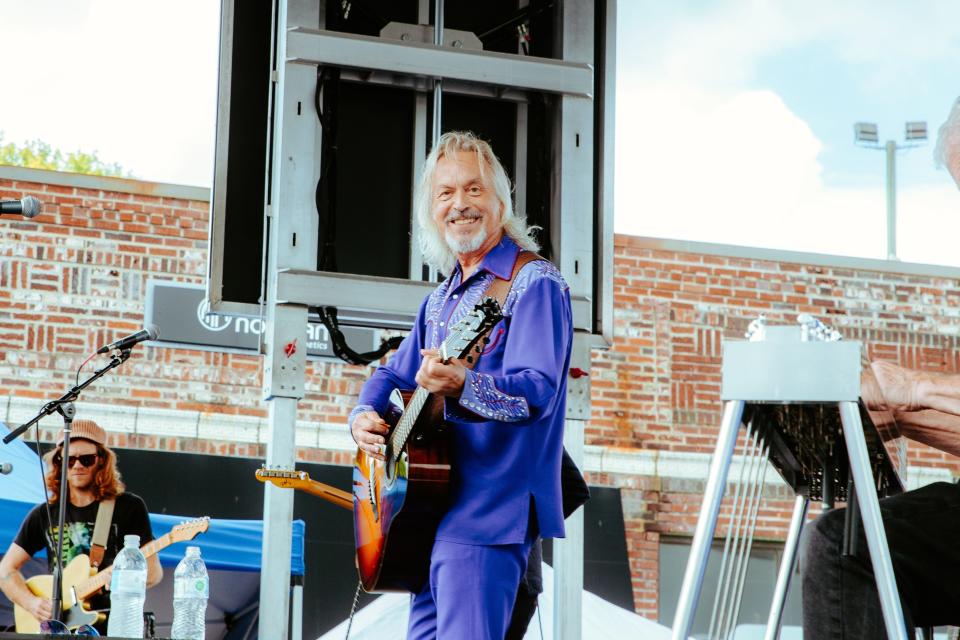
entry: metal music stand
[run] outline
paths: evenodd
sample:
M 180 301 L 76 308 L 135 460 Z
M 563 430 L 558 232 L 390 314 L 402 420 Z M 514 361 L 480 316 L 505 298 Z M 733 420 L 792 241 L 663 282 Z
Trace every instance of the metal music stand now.
M 866 444 L 860 409 L 862 363 L 860 342 L 839 342 L 839 333 L 827 332 L 822 324 L 808 317 L 800 318 L 801 326 L 767 327 L 763 318 L 752 324 L 747 341 L 724 342 L 722 396 L 724 411 L 672 629 L 672 640 L 687 640 L 691 631 L 738 434 L 746 413 L 748 424 L 756 407 L 775 405 L 795 405 L 817 409 L 834 406 L 838 411 L 849 461 L 849 473 L 854 485 L 871 558 L 888 638 L 892 640 L 908 640 L 904 619 L 878 502 L 877 489 Z M 765 636 L 765 640 L 774 640 L 778 636 L 781 614 L 809 501 L 807 496 L 797 495 Z

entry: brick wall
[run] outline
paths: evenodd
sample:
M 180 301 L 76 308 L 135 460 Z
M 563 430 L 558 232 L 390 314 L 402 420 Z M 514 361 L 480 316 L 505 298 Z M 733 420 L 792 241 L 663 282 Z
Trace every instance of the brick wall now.
M 155 195 L 156 185 L 128 180 L 79 177 L 67 181 L 103 182 L 115 189 L 60 185 L 61 173 L 4 169 L 4 173 L 27 174 L 20 179 L 0 178 L 0 198 L 18 198 L 27 193 L 44 201 L 44 211 L 37 219 L 4 218 L 0 255 L 0 382 L 15 398 L 47 399 L 70 387 L 84 357 L 99 346 L 142 327 L 147 279 L 204 283 L 207 264 L 208 203 L 204 200 Z M 214 453 L 262 455 L 267 411 L 260 392 L 261 367 L 259 358 L 252 355 L 159 347 L 140 347 L 126 364 L 85 391 L 82 399 L 91 404 L 219 415 L 230 414 L 254 418 L 259 432 L 252 447 L 238 451 L 224 438 L 160 438 L 116 435 L 115 444 Z M 345 422 L 347 398 L 355 396 L 367 374 L 365 368 L 315 361 L 308 372 L 308 396 L 301 406 L 301 429 Z M 351 459 L 340 452 L 325 452 L 314 447 L 303 448 L 302 459 L 347 463 Z M 13 417 L 24 418 L 24 403 L 18 402 Z M 298 434 L 298 439 L 316 443 L 306 434 Z M 54 430 L 56 420 L 44 421 Z M 206 190 L 193 190 L 206 197 Z
M 697 456 L 704 464 L 713 448 L 720 414 L 721 339 L 742 336 L 749 322 L 762 312 L 773 322 L 793 322 L 797 313 L 810 312 L 867 345 L 870 356 L 937 371 L 960 370 L 955 344 L 960 328 L 960 271 L 929 269 L 927 276 L 905 264 L 897 274 L 882 262 L 809 259 L 791 253 L 766 256 L 722 255 L 724 248 L 665 248 L 669 243 L 618 235 L 615 241 L 615 338 L 611 350 L 595 352 L 592 372 L 593 416 L 586 431 L 589 481 L 621 489 L 637 612 L 657 618 L 660 536 L 689 536 L 694 529 L 704 478 L 671 477 L 669 456 Z M 0 221 L 0 382 L 7 391 L 4 419 L 16 423 L 73 383 L 76 368 L 94 348 L 141 327 L 147 279 L 203 283 L 206 270 L 207 192 L 119 179 L 88 178 L 0 167 L 0 199 L 34 195 L 45 203 L 44 214 L 32 220 L 6 217 Z M 252 355 L 145 346 L 121 368 L 84 393 L 84 402 L 104 420 L 116 446 L 255 457 L 264 455 L 266 407 L 260 398 L 260 360 Z M 352 456 L 344 425 L 352 400 L 370 371 L 333 362 L 312 362 L 308 371 L 307 396 L 301 404 L 297 438 L 301 460 L 349 465 Z M 783 539 L 793 498 L 782 486 L 766 486 L 757 536 L 771 540 Z M 910 449 L 910 465 L 960 472 L 957 461 L 917 444 Z M 616 472 L 603 461 L 626 459 L 628 469 L 654 460 L 656 472 Z M 51 438 L 57 421 L 45 421 L 44 437 Z

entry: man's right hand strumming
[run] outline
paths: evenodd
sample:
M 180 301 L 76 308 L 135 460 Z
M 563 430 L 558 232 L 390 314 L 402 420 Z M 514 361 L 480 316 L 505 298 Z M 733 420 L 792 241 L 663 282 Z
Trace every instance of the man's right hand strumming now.
M 352 436 L 360 449 L 370 456 L 382 461 L 386 459 L 383 454 L 386 438 L 389 432 L 389 425 L 374 411 L 366 411 L 355 416 L 351 428 Z

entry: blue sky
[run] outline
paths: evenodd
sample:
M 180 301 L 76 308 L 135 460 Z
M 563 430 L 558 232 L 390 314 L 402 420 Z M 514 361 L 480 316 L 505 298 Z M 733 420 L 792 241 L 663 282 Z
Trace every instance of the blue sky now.
M 621 0 L 619 5 L 617 109 L 616 230 L 624 233 L 881 258 L 885 255 L 884 154 L 855 147 L 851 128 L 857 119 L 878 123 L 881 138 L 901 141 L 906 120 L 926 120 L 932 137 L 960 92 L 960 3 L 955 0 L 902 1 L 750 0 Z M 0 128 L 7 143 L 39 138 L 64 150 L 97 151 L 102 161 L 117 162 L 145 180 L 208 186 L 212 175 L 219 1 L 213 0 L 29 0 L 0 0 L 0 54 L 9 98 L 0 102 Z M 934 168 L 931 144 L 898 154 L 899 255 L 903 260 L 960 264 L 952 239 L 960 236 L 960 193 L 944 170 Z
M 917 3 L 883 1 L 807 2 L 733 0 L 668 3 L 652 0 L 630 0 L 618 4 L 618 40 L 616 208 L 618 232 L 881 258 L 885 256 L 884 154 L 853 145 L 853 122 L 860 120 L 878 123 L 881 139 L 902 142 L 905 121 L 926 120 L 932 138 L 960 92 L 960 3 L 945 0 Z M 903 260 L 960 264 L 952 239 L 960 232 L 960 193 L 945 171 L 934 166 L 931 143 L 898 153 L 898 254 Z

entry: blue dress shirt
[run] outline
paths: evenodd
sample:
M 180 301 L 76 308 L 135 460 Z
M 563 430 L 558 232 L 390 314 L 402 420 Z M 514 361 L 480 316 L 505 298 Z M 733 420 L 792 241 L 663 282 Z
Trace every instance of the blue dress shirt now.
M 445 415 L 451 427 L 452 496 L 449 510 L 440 523 L 436 539 L 452 542 L 489 545 L 523 543 L 527 534 L 531 503 L 535 505 L 536 527 L 543 538 L 564 536 L 560 483 L 560 472 L 568 371 L 573 333 L 569 289 L 557 268 L 547 261 L 533 261 L 520 269 L 503 306 L 504 317 L 488 334 L 491 339 L 474 369 L 468 369 L 461 397 L 445 399 Z M 392 389 L 415 389 L 415 376 L 421 364 L 420 348 L 439 348 L 449 328 L 477 305 L 494 278 L 509 279 L 521 248 L 507 236 L 485 256 L 476 272 L 463 282 L 460 266 L 423 301 L 414 327 L 387 364 L 379 367 L 365 384 L 349 422 L 362 411 L 374 410 L 383 416 Z

